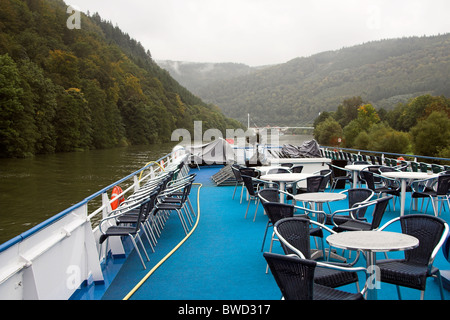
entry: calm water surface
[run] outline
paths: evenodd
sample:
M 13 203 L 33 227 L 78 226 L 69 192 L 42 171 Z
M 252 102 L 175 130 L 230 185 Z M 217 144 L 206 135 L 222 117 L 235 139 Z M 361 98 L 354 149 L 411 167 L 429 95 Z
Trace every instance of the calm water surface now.
M 175 144 L 167 144 L 148 146 L 137 146 L 104 150 L 96 150 L 85 152 L 65 153 L 39 156 L 29 159 L 0 159 L 0 244 L 18 235 L 75 204 L 83 200 L 90 195 L 128 175 L 138 170 L 151 161 L 157 160 L 170 152 Z M 97 202 L 101 202 L 100 196 Z
M 38 156 L 30 159 L 0 159 L 0 244 L 26 231 L 53 216 L 59 213 L 105 187 L 138 170 L 151 161 L 157 160 L 169 153 L 176 143 L 147 146 L 136 146 L 103 150 L 95 150 L 86 152 L 66 153 Z M 280 143 L 291 143 L 295 145 L 301 145 L 305 140 L 312 140 L 312 136 L 280 136 Z M 90 211 L 100 206 L 100 196 L 96 202 L 90 202 Z

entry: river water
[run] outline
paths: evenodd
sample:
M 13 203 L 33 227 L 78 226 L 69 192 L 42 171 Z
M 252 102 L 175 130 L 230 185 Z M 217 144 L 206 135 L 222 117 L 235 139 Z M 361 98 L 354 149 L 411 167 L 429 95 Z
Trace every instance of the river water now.
M 85 152 L 63 153 L 37 156 L 29 159 L 0 159 L 0 244 L 26 231 L 40 223 L 79 202 L 96 192 L 145 166 L 148 162 L 156 160 L 171 152 L 176 143 L 142 146 L 135 146 L 102 150 L 94 150 Z M 300 146 L 304 141 L 311 140 L 311 136 L 298 135 L 294 136 L 280 136 L 280 144 L 289 143 Z

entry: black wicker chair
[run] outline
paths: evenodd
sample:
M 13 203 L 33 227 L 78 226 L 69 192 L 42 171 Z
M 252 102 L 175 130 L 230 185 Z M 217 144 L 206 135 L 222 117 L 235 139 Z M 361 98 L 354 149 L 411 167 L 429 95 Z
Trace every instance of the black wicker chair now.
M 327 225 L 338 225 L 353 219 L 366 220 L 365 215 L 367 208 L 363 206 L 358 209 L 350 211 L 345 209 L 339 210 L 331 214 L 326 214 L 326 221 L 318 221 Z M 339 192 L 343 194 L 347 194 L 348 208 L 350 209 L 358 207 L 369 202 L 372 198 L 374 194 L 372 190 L 365 188 L 353 188 L 349 189 Z
M 244 188 L 243 180 L 241 176 L 241 173 L 239 169 L 242 167 L 237 164 L 233 164 L 231 167 L 231 168 L 236 180 L 235 186 L 233 194 L 232 199 L 234 199 L 235 195 L 238 185 L 241 185 L 241 192 L 240 203 L 242 203 L 242 200 Z
M 322 182 L 325 178 L 325 176 L 319 175 L 315 175 L 307 178 L 306 179 L 306 188 L 299 188 L 296 186 L 296 182 L 292 183 L 292 187 L 288 187 L 287 186 L 286 191 L 292 194 L 298 194 L 314 192 L 320 192 L 320 189 L 322 185 Z M 292 197 L 288 196 L 287 199 L 292 201 Z
M 249 199 L 248 198 L 247 210 L 246 208 L 245 218 L 247 218 L 248 211 L 250 204 L 251 201 L 254 200 L 258 201 L 257 204 L 255 212 L 255 217 L 258 208 L 259 202 L 257 196 L 258 186 L 253 184 L 253 177 L 245 175 L 242 174 L 241 176 L 243 180 L 244 185 L 247 191 Z
M 439 201 L 447 201 L 447 205 L 450 207 L 449 195 L 450 185 L 450 174 L 442 174 L 438 176 L 437 181 L 436 189 L 430 187 L 426 187 L 421 191 L 417 190 L 417 183 L 423 183 L 423 181 L 416 181 L 413 185 L 414 190 L 412 194 L 412 199 L 425 198 L 429 198 L 431 201 L 433 207 L 433 211 L 436 217 L 439 215 L 438 208 L 436 208 L 434 203 L 433 198 L 435 198 Z
M 363 231 L 376 230 L 380 225 L 383 216 L 385 212 L 389 202 L 394 196 L 388 196 L 371 201 L 358 207 L 356 207 L 350 210 L 353 213 L 357 212 L 362 209 L 374 205 L 373 213 L 372 222 L 368 222 L 355 219 L 349 220 L 339 225 L 334 222 L 334 216 L 337 212 L 333 213 L 332 220 L 334 225 L 333 230 L 337 232 L 350 231 Z
M 398 197 L 400 197 L 400 184 L 395 179 L 391 179 L 381 176 L 380 174 L 369 171 L 369 169 L 373 169 L 375 167 L 365 168 L 368 170 L 361 170 L 360 175 L 361 179 L 367 184 L 367 187 L 380 197 L 384 194 L 391 195 Z M 379 187 L 376 186 L 377 183 L 382 185 Z M 395 209 L 395 201 L 394 203 L 394 211 Z
M 271 224 L 273 226 L 280 220 L 294 216 L 296 210 L 303 210 L 303 212 L 307 212 L 311 210 L 299 207 L 291 204 L 272 202 L 263 202 L 264 209 L 269 219 L 268 228 Z M 322 248 L 323 246 L 323 233 L 321 228 L 317 227 L 318 228 L 312 228 L 310 232 L 310 236 L 322 239 Z M 275 236 L 275 231 L 272 234 L 270 245 L 269 252 L 272 252 L 273 242 L 278 240 Z M 296 215 L 308 219 L 308 213 L 304 213 Z M 264 247 L 266 237 L 266 233 L 263 240 L 262 251 Z M 315 211 L 317 214 L 321 214 L 323 212 Z M 267 268 L 266 273 L 269 272 Z M 268 227 L 265 231 L 267 232 Z
M 302 217 L 293 217 L 280 220 L 275 224 L 274 230 L 279 240 L 286 255 L 294 254 L 304 259 L 312 259 L 312 253 L 310 239 L 312 226 L 316 229 L 325 230 L 331 233 L 335 233 L 327 227 L 309 219 L 306 219 Z M 355 283 L 358 291 L 359 289 L 358 277 L 356 272 L 347 272 L 319 267 L 316 271 L 314 281 L 319 284 L 334 288 L 350 284 Z M 359 254 L 352 264 L 340 264 L 338 265 L 348 267 L 353 266 L 359 257 Z
M 292 173 L 301 173 L 304 167 L 303 165 L 295 165 L 290 168 L 290 169 Z
M 158 200 L 156 204 L 154 214 L 156 214 L 160 211 L 176 211 L 184 230 L 187 236 L 189 228 L 188 223 L 192 226 L 193 220 L 189 215 L 189 211 L 185 209 L 185 205 L 189 198 L 188 197 L 190 193 L 193 182 L 193 178 L 189 179 L 186 178 L 182 183 L 168 187 L 164 191 L 158 195 Z M 183 211 L 186 212 L 186 220 L 183 214 Z
M 337 185 L 340 181 L 344 181 L 344 187 L 347 182 L 351 184 L 353 180 L 352 173 L 351 171 L 344 168 L 339 167 L 332 164 L 327 164 L 332 171 L 331 174 L 331 180 L 330 191 L 334 191 Z
M 326 264 L 317 262 L 310 260 L 302 259 L 297 256 L 290 256 L 268 253 L 264 253 L 264 257 L 270 267 L 272 273 L 277 284 L 281 291 L 283 299 L 288 300 L 364 300 L 364 292 L 354 293 L 345 292 L 340 290 L 317 284 L 314 280 L 317 265 L 329 268 L 337 268 Z
M 266 188 L 259 191 L 258 194 L 260 201 L 264 206 L 264 203 L 271 202 L 276 202 L 274 203 L 280 202 L 280 190 L 275 188 Z M 268 215 L 268 219 L 265 230 L 261 251 L 263 251 L 267 234 L 268 228 L 273 225 L 271 220 L 269 216 Z
M 380 281 L 396 285 L 399 298 L 401 300 L 400 286 L 416 289 L 421 291 L 421 300 L 423 300 L 426 286 L 426 281 L 428 277 L 437 277 L 440 288 L 441 299 L 444 300 L 444 296 L 441 276 L 439 270 L 432 265 L 436 255 L 446 239 L 449 232 L 449 226 L 445 221 L 437 217 L 419 214 L 413 214 L 393 219 L 379 229 L 384 231 L 388 226 L 397 221 L 400 221 L 402 232 L 415 237 L 419 240 L 419 246 L 414 249 L 405 251 L 405 259 L 394 259 L 378 260 L 377 265 L 380 270 Z
M 150 201 L 142 217 L 139 216 L 140 209 L 131 210 L 117 217 L 116 222 L 117 226 L 124 225 L 135 225 L 139 220 L 142 225 L 142 229 L 148 241 L 153 252 L 155 252 L 154 247 L 157 243 L 154 231 L 152 220 L 152 212 L 154 208 L 156 199 L 160 191 L 159 187 L 157 187 L 154 192 L 151 193 L 149 197 Z
M 281 168 L 274 168 L 270 169 L 265 173 L 268 174 L 277 174 L 288 173 L 292 173 L 288 168 L 284 168 L 280 167 Z
M 244 183 L 245 188 L 247 189 L 248 197 L 249 197 L 245 215 L 246 220 L 247 216 L 251 200 L 252 201 L 256 201 L 256 207 L 253 221 L 255 221 L 260 201 L 260 197 L 259 199 L 258 194 L 262 189 L 263 191 L 262 187 L 269 185 L 272 187 L 279 187 L 278 183 L 264 181 L 251 176 L 241 175 Z
M 276 222 L 282 219 L 294 216 L 295 207 L 290 204 L 285 204 L 277 202 L 263 202 L 263 206 L 266 213 L 268 217 L 268 222 L 264 236 L 261 251 L 265 250 L 264 249 L 265 240 L 267 235 L 267 231 L 270 226 L 274 226 Z M 275 235 L 273 232 L 271 239 L 269 252 L 271 252 L 273 247 L 273 243 L 276 239 L 275 240 Z
M 139 213 L 134 226 L 122 226 L 110 225 L 104 232 L 103 225 L 108 223 L 109 224 L 108 220 L 114 220 L 123 215 L 123 211 L 117 214 L 114 214 L 102 220 L 99 225 L 99 229 L 102 234 L 99 239 L 100 246 L 108 239 L 111 237 L 124 237 L 129 236 L 138 255 L 142 264 L 144 269 L 146 269 L 146 266 L 137 245 L 136 239 L 140 242 L 143 251 L 148 261 L 150 261 L 144 245 L 139 235 L 140 230 L 142 225 L 142 220 L 145 214 L 150 210 L 152 198 L 151 197 L 134 206 L 130 206 L 129 209 L 131 210 L 139 208 Z

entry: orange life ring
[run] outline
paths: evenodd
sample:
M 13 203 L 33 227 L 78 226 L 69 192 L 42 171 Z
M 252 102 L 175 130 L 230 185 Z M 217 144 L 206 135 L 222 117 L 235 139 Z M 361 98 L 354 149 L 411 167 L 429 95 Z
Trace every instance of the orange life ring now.
M 114 210 L 118 208 L 120 204 L 124 202 L 125 200 L 124 196 L 123 195 L 119 197 L 118 197 L 123 191 L 120 186 L 115 186 L 112 191 L 111 198 L 112 199 L 116 198 L 115 200 L 111 202 L 111 208 Z

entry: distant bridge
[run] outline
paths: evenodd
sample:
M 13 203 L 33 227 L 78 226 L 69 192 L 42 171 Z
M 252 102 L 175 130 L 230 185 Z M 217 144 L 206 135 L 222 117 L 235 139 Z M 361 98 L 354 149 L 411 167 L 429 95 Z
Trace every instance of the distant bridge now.
M 256 123 L 252 121 L 254 125 L 252 128 L 250 125 L 251 120 L 250 118 L 250 114 L 248 114 L 247 119 L 247 128 L 249 129 L 262 130 L 267 129 L 265 130 L 273 129 L 283 131 L 285 131 L 289 129 L 297 129 L 310 130 L 314 130 L 314 127 L 302 127 L 282 126 L 274 126 L 268 125 L 264 127 L 259 127 Z

